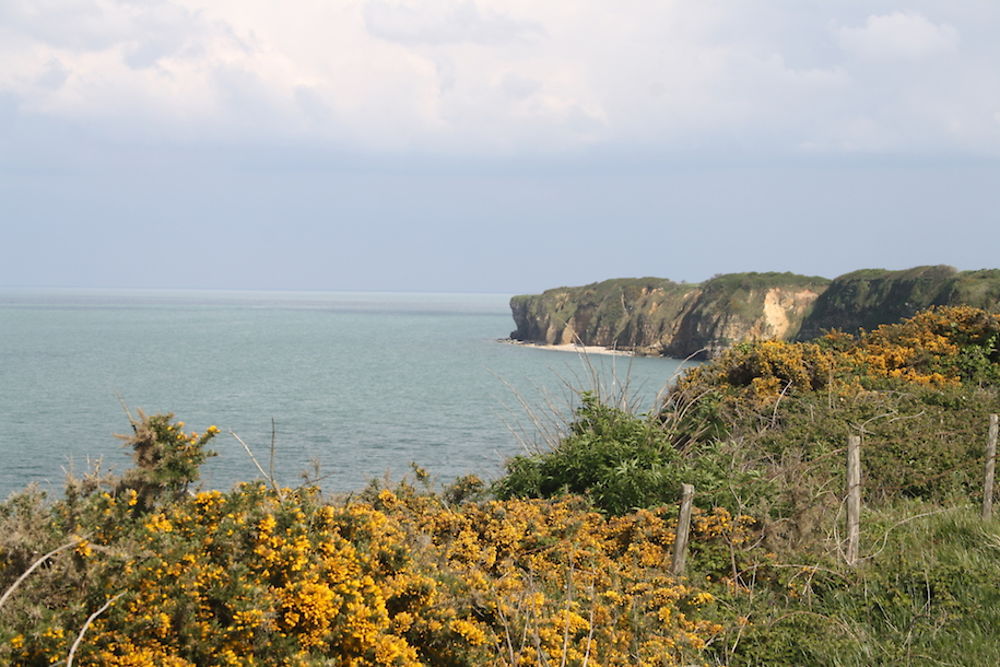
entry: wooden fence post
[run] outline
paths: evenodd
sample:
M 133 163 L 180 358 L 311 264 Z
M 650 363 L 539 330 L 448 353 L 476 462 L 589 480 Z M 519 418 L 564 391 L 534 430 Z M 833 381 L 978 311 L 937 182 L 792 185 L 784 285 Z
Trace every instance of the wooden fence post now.
M 847 540 L 846 561 L 849 566 L 853 566 L 858 558 L 858 551 L 861 502 L 860 467 L 860 437 L 852 434 L 848 439 L 847 478 Z
M 679 576 L 683 574 L 685 566 L 686 555 L 689 537 L 694 489 L 693 485 L 687 484 L 682 484 L 682 495 L 674 546 L 673 558 L 671 571 L 674 576 Z
M 982 519 L 989 520 L 992 516 L 992 509 L 994 490 L 996 454 L 998 435 L 998 414 L 991 414 L 989 420 L 989 428 L 986 455 L 985 472 L 984 493 L 982 509 Z

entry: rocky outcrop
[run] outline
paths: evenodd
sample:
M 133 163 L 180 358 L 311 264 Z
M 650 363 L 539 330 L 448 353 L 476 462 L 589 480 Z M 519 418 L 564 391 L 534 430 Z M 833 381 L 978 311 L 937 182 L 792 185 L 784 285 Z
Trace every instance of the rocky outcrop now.
M 811 314 L 803 324 L 797 336 L 798 340 L 807 340 L 822 334 L 826 330 L 837 329 L 853 333 L 860 328 L 869 330 L 882 324 L 898 321 L 934 305 L 968 305 L 995 311 L 1000 303 L 1000 270 L 987 270 L 959 272 L 949 266 L 924 266 L 900 271 L 869 269 L 852 272 L 836 278 L 816 303 Z
M 813 303 L 829 283 L 828 279 L 784 273 L 749 273 L 718 276 L 701 284 L 686 284 L 658 278 L 618 279 L 583 286 L 551 289 L 539 295 L 516 296 L 510 302 L 517 329 L 511 335 L 512 339 L 547 344 L 581 343 L 635 351 L 642 354 L 705 358 L 713 356 L 737 341 L 776 338 L 786 339 L 795 335 Z
M 579 343 L 634 351 L 641 354 L 680 357 L 712 358 L 738 341 L 772 339 L 807 340 L 834 328 L 852 333 L 909 317 L 930 306 L 963 304 L 1000 312 L 1000 270 L 959 271 L 947 266 L 926 266 L 900 271 L 868 269 L 846 274 L 833 280 L 785 273 L 754 273 L 719 275 L 701 284 L 678 283 L 660 278 L 614 279 L 583 286 L 551 289 L 539 295 L 515 296 L 510 303 L 517 328 L 511 335 L 511 339 L 544 344 Z
M 724 276 L 704 284 L 689 311 L 685 313 L 675 337 L 663 346 L 662 355 L 677 357 L 712 358 L 737 342 L 751 340 L 790 339 L 795 336 L 813 304 L 826 288 L 827 280 L 797 276 L 800 280 L 779 285 L 747 285 L 742 281 L 733 281 Z

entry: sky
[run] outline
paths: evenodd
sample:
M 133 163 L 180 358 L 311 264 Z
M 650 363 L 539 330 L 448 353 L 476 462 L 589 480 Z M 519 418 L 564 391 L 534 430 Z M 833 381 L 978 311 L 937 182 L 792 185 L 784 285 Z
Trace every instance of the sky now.
M 0 286 L 419 291 L 528 292 L 622 276 L 657 276 L 692 282 L 735 271 L 787 271 L 832 277 L 858 268 L 949 264 L 963 270 L 1000 266 L 1000 2 L 993 0 L 928 1 L 856 0 L 286 0 L 0 0 Z

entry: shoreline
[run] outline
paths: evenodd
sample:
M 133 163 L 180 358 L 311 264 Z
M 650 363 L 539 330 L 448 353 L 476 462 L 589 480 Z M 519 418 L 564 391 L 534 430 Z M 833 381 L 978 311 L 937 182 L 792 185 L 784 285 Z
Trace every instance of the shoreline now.
M 496 340 L 501 343 L 536 349 L 557 351 L 564 352 L 573 352 L 586 355 L 593 354 L 615 356 L 637 356 L 632 350 L 622 350 L 600 346 L 576 344 L 577 343 L 557 344 L 547 344 L 522 341 L 509 338 L 505 338 Z

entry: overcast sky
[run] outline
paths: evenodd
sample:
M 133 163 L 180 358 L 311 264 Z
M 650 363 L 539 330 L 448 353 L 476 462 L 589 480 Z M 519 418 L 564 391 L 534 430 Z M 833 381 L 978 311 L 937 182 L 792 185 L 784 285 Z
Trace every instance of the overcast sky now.
M 858 268 L 944 263 L 967 269 L 1000 266 L 1000 5 L 996 0 L 919 1 L 737 0 L 287 0 L 0 0 L 0 286 L 76 286 L 528 292 L 619 276 L 653 275 L 694 282 L 722 272 L 783 270 L 831 276 Z

